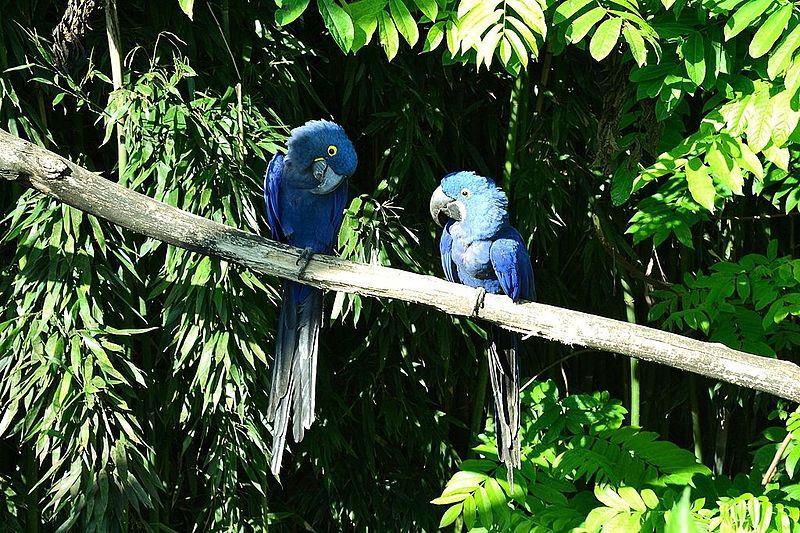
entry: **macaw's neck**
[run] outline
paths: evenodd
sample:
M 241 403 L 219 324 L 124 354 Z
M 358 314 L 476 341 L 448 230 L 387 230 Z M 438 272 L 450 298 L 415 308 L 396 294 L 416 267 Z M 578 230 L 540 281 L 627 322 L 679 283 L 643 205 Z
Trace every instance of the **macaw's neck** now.
M 319 182 L 314 178 L 311 163 L 297 161 L 290 152 L 284 159 L 284 174 L 283 180 L 293 188 L 300 189 L 311 189 L 318 186 Z
M 456 239 L 461 240 L 465 245 L 476 241 L 492 240 L 502 233 L 505 228 L 509 226 L 507 214 L 497 214 L 491 217 L 489 213 L 483 213 L 478 216 L 471 218 L 468 213 L 464 220 L 453 223 L 450 228 L 451 235 Z

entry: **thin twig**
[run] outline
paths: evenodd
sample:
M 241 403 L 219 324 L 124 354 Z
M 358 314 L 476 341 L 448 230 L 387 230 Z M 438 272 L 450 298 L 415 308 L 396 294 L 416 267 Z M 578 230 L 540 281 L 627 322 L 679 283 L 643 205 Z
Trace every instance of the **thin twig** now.
M 762 485 L 767 485 L 775 474 L 777 470 L 777 466 L 784 452 L 793 438 L 792 432 L 788 432 L 775 454 L 769 466 L 762 479 Z

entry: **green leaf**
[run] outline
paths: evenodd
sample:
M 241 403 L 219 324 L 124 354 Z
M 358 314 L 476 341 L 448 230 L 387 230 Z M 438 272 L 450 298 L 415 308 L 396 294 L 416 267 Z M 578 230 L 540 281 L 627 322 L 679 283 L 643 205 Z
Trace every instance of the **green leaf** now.
M 194 0 L 178 0 L 181 10 L 188 16 L 190 20 L 193 20 L 193 10 Z
M 519 16 L 525 24 L 543 38 L 547 36 L 547 26 L 545 20 L 545 16 L 537 0 L 505 0 L 508 7 L 511 7 Z
M 277 10 L 275 14 L 275 22 L 280 26 L 286 25 L 292 22 L 301 16 L 308 6 L 310 0 L 299 0 L 295 1 L 284 1 L 280 9 Z
M 439 22 L 430 27 L 423 48 L 423 52 L 428 52 L 437 48 L 444 38 L 444 22 Z
M 695 201 L 709 211 L 714 212 L 714 200 L 716 195 L 712 179 L 709 175 L 709 167 L 705 166 L 698 157 L 694 157 L 688 161 L 685 169 L 688 186 L 690 192 Z
M 502 35 L 502 24 L 496 24 L 477 45 L 477 50 L 476 63 L 479 68 L 482 63 L 489 69 L 496 48 Z
M 380 42 L 386 54 L 389 61 L 391 61 L 397 54 L 399 47 L 399 38 L 397 30 L 389 14 L 384 11 L 380 13 L 378 17 L 379 23 L 379 34 Z
M 771 14 L 762 26 L 758 30 L 752 40 L 749 47 L 749 53 L 751 57 L 756 58 L 760 57 L 769 51 L 784 31 L 791 15 L 793 8 L 793 4 L 788 4 L 783 6 Z
M 788 147 L 778 147 L 771 143 L 762 151 L 767 160 L 771 162 L 783 170 L 788 172 L 790 155 Z
M 748 113 L 748 117 L 746 131 L 748 144 L 755 152 L 759 152 L 764 149 L 771 137 L 769 107 L 769 94 L 767 90 L 761 90 L 754 94 L 750 104 L 752 111 Z
M 666 517 L 666 525 L 664 529 L 664 533 L 697 533 L 697 529 L 692 515 L 690 495 L 691 494 L 690 487 L 685 487 L 680 501 L 675 503 Z
M 615 47 L 619 38 L 623 19 L 618 17 L 613 17 L 603 22 L 596 30 L 590 42 L 590 53 L 595 60 L 599 61 L 605 58 Z
M 447 22 L 446 41 L 448 50 L 451 56 L 455 57 L 458 53 L 460 40 L 459 37 L 458 27 L 455 23 L 451 22 Z
M 800 45 L 800 24 L 796 24 L 790 32 L 781 43 L 769 56 L 767 72 L 770 79 L 774 79 L 785 71 L 791 62 L 794 53 Z
M 524 68 L 526 68 L 528 63 L 528 52 L 522 40 L 514 30 L 508 29 L 505 33 L 517 57 Z
M 633 58 L 640 67 L 646 64 L 647 60 L 647 52 L 644 40 L 641 35 L 638 29 L 628 22 L 625 22 L 622 31 L 623 31 L 623 35 L 630 48 Z
M 463 493 L 457 493 L 445 495 L 439 497 L 429 502 L 435 505 L 447 505 L 465 500 L 469 495 L 468 491 Z
M 441 519 L 439 524 L 439 528 L 442 528 L 452 524 L 461 513 L 463 507 L 463 503 L 457 503 L 447 509 Z
M 724 35 L 726 42 L 734 37 L 749 26 L 757 18 L 761 15 L 773 4 L 773 0 L 752 0 L 735 12 L 727 21 L 724 28 Z
M 792 94 L 788 91 L 783 91 L 771 97 L 769 108 L 769 124 L 772 142 L 778 147 L 782 146 L 788 142 L 790 136 L 794 131 L 797 126 L 800 119 L 800 111 L 794 109 L 792 105 Z
M 785 466 L 786 468 L 786 472 L 789 478 L 794 478 L 796 471 L 796 467 L 800 458 L 800 443 L 795 442 L 791 450 L 786 458 Z
M 348 13 L 332 0 L 318 0 L 318 7 L 327 27 L 335 41 L 338 45 L 345 53 L 350 51 L 354 40 L 354 28 L 353 23 Z
M 800 57 L 796 57 L 792 62 L 787 71 L 784 80 L 784 85 L 787 90 L 792 91 L 796 91 L 800 86 Z
M 476 521 L 477 507 L 474 498 L 470 495 L 463 501 L 463 513 L 464 523 L 470 531 L 474 526 Z
M 689 77 L 697 86 L 701 86 L 706 75 L 705 53 L 703 39 L 702 35 L 698 32 L 693 32 L 684 43 L 682 47 L 686 70 Z
M 740 169 L 734 162 L 730 155 L 718 149 L 717 143 L 714 143 L 706 154 L 705 161 L 710 167 L 715 177 L 723 184 L 736 194 L 741 196 L 743 185 L 743 177 Z
M 570 24 L 566 32 L 566 36 L 569 41 L 574 44 L 580 42 L 595 25 L 606 15 L 607 11 L 604 7 L 598 6 L 583 14 Z
M 640 495 L 642 499 L 646 505 L 649 509 L 654 509 L 658 507 L 659 503 L 658 497 L 652 489 L 647 488 L 642 490 Z
M 558 24 L 565 21 L 573 16 L 584 7 L 594 0 L 565 0 L 567 1 L 562 1 L 554 13 L 553 20 L 554 24 Z
M 400 33 L 412 48 L 419 39 L 419 34 L 416 22 L 411 15 L 408 9 L 402 0 L 389 0 L 391 15 Z
M 436 0 L 414 0 L 417 6 L 430 21 L 436 21 L 438 13 L 438 5 Z

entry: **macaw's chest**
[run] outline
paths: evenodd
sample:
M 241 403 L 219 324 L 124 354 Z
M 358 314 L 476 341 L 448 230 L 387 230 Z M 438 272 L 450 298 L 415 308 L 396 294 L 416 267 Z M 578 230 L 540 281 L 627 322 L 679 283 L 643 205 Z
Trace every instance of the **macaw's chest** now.
M 342 191 L 327 195 L 319 195 L 311 193 L 309 189 L 295 189 L 288 187 L 281 187 L 279 203 L 279 214 L 282 226 L 288 243 L 303 248 L 310 248 L 317 252 L 330 253 L 341 223 L 341 207 L 335 196 L 342 194 L 346 195 L 346 188 Z
M 468 243 L 459 238 L 454 238 L 452 252 L 452 256 L 460 273 L 478 279 L 497 279 L 490 258 L 490 249 L 493 242 L 484 240 L 474 241 Z

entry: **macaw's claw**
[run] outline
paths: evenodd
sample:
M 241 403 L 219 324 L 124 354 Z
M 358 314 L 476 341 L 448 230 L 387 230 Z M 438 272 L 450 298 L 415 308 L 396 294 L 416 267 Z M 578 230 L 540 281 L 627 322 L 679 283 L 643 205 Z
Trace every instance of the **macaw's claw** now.
M 301 267 L 300 268 L 297 275 L 298 279 L 303 279 L 305 271 L 310 261 L 314 254 L 314 251 L 310 248 L 305 248 L 300 255 L 296 261 L 296 265 Z
M 477 291 L 475 303 L 473 309 L 472 316 L 477 317 L 480 309 L 484 306 L 484 302 L 486 291 L 483 287 L 479 287 L 475 290 Z

